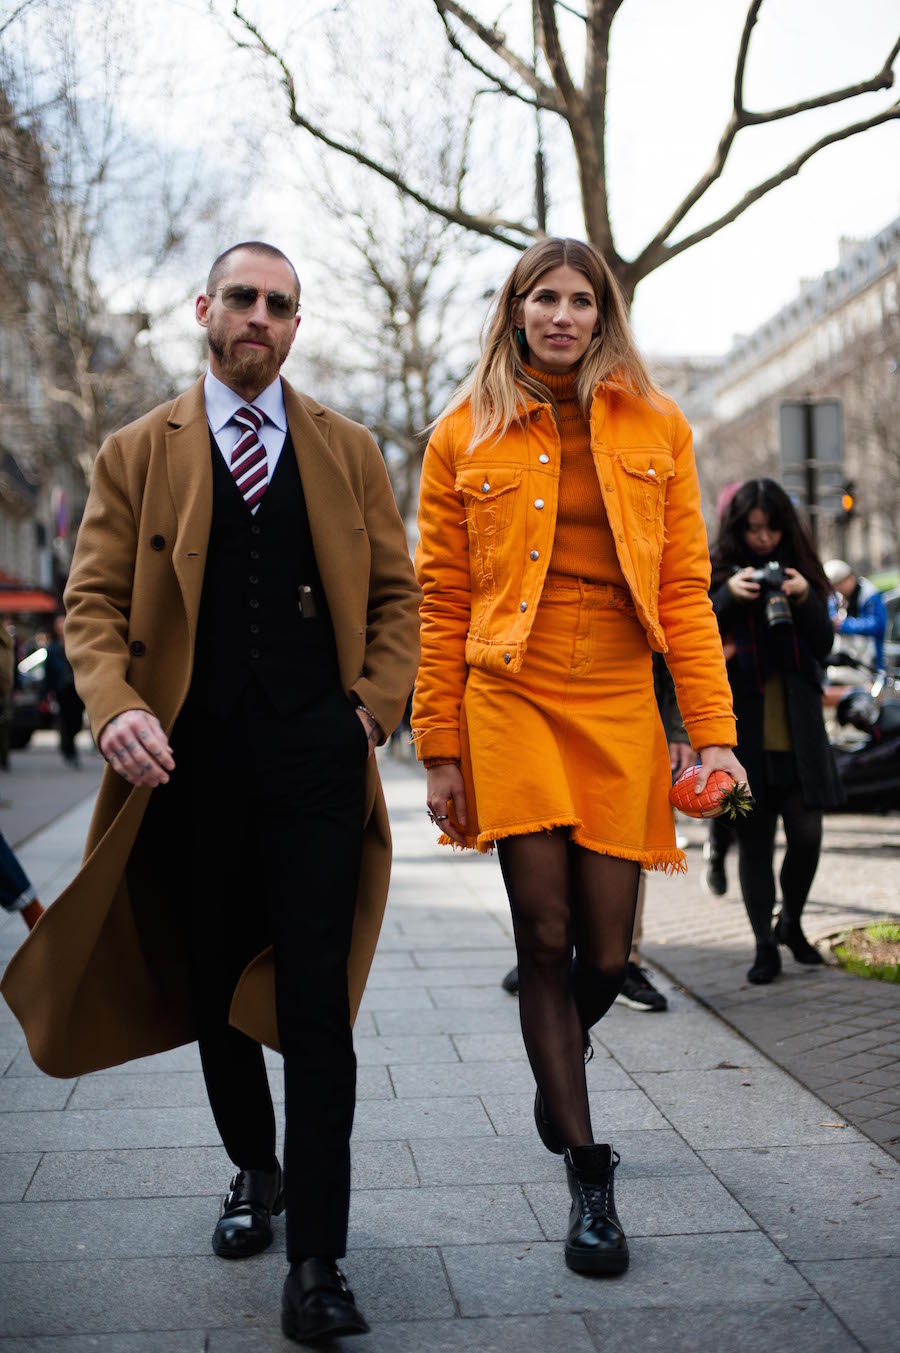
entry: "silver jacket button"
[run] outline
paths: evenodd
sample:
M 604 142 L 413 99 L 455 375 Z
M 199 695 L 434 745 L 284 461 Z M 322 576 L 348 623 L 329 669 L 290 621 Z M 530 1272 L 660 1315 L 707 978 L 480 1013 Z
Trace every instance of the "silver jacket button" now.
M 654 477 L 656 473 L 654 468 L 652 466 L 648 468 L 648 474 Z
M 533 562 L 539 559 L 539 551 L 533 549 L 530 553 L 530 557 Z
M 481 487 L 481 492 L 485 493 L 489 492 L 491 487 L 490 483 L 486 480 Z
M 520 611 L 524 612 L 527 610 L 528 604 L 525 600 L 520 603 Z
M 508 652 L 503 655 L 503 660 L 505 664 L 509 664 L 511 660 L 511 656 Z
M 549 461 L 549 457 L 546 453 L 542 453 L 539 457 L 539 462 L 546 465 Z
M 534 501 L 534 507 L 539 510 L 543 509 L 544 505 L 544 499 L 539 498 Z

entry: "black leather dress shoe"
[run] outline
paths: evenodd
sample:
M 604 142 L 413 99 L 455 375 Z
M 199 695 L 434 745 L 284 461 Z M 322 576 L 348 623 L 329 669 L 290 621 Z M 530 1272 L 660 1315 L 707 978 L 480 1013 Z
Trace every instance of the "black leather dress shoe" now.
M 309 1342 L 368 1332 L 369 1326 L 355 1303 L 352 1291 L 348 1287 L 341 1271 L 334 1259 L 310 1258 L 292 1266 L 284 1285 L 282 1303 L 282 1331 L 287 1338 L 300 1342 Z
M 565 1251 L 565 1265 L 575 1272 L 587 1274 L 619 1274 L 627 1269 L 629 1261 L 628 1245 L 616 1212 L 613 1189 L 613 1176 L 620 1159 L 608 1144 L 575 1147 L 565 1152 L 566 1174 L 572 1201 Z
M 282 1168 L 277 1163 L 274 1172 L 252 1169 L 241 1171 L 233 1177 L 229 1192 L 223 1201 L 221 1213 L 212 1237 L 212 1246 L 215 1253 L 222 1258 L 244 1258 L 260 1252 L 272 1243 L 271 1215 L 279 1215 L 284 1209 Z

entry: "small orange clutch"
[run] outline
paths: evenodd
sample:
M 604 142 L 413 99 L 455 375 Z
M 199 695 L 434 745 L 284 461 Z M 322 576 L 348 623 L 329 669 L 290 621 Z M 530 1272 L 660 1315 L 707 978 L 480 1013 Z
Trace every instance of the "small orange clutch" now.
M 702 767 L 695 765 L 687 768 L 669 790 L 669 802 L 687 816 L 702 819 L 726 815 L 732 819 L 750 812 L 754 805 L 747 783 L 737 783 L 728 772 L 718 769 L 712 770 L 702 791 L 698 793 L 695 784 L 696 776 Z

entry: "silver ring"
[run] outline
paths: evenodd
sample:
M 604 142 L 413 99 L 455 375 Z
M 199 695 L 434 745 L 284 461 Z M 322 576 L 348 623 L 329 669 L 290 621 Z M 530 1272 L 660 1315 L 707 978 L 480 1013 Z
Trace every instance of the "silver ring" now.
M 442 815 L 438 815 L 434 817 L 433 821 L 436 823 L 441 822 L 447 820 L 449 815 L 446 814 Z

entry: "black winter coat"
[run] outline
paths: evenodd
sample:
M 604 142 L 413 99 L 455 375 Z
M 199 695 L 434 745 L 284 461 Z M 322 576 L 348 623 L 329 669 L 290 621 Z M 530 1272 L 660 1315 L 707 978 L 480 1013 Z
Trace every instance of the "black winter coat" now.
M 767 676 L 779 670 L 783 678 L 788 721 L 799 783 L 806 806 L 827 809 L 839 808 L 846 800 L 825 730 L 821 698 L 823 665 L 833 643 L 833 632 L 826 605 L 811 587 L 803 603 L 791 603 L 793 626 L 766 627 L 763 596 L 748 604 L 735 598 L 725 581 L 711 595 L 721 635 L 732 640 L 736 650 L 726 663 L 733 694 L 738 734 L 737 757 L 747 771 L 752 793 L 762 808 L 766 795 L 766 760 L 763 745 L 764 687 Z

